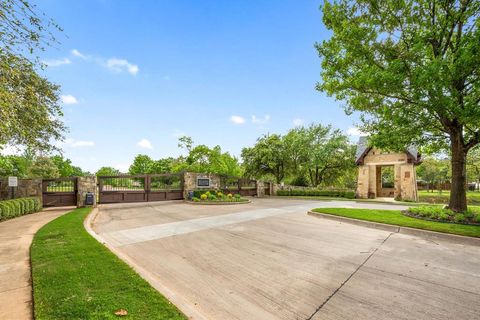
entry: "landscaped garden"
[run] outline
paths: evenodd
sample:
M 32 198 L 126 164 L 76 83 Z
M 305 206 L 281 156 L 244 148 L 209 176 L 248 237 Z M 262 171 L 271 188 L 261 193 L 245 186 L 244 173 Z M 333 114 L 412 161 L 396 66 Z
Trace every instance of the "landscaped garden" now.
M 193 192 L 193 196 L 190 200 L 195 203 L 212 204 L 227 204 L 246 203 L 251 202 L 237 193 L 233 193 L 227 192 L 225 193 L 221 191 L 215 190 L 211 190 L 207 191 L 203 190 L 197 190 Z
M 311 210 L 314 212 L 339 216 L 356 219 L 387 224 L 433 231 L 475 237 L 480 237 L 480 225 L 468 225 L 456 223 L 439 222 L 435 221 L 430 221 L 413 217 L 407 216 L 399 210 L 387 210 L 365 209 L 341 208 L 319 208 Z M 419 211 L 415 211 L 416 206 L 409 209 L 415 212 L 421 212 Z M 478 207 L 474 209 L 478 213 L 480 212 L 480 208 Z M 454 218 L 457 215 L 451 214 Z M 439 207 L 440 210 L 444 210 Z
M 35 235 L 31 249 L 31 257 L 35 319 L 113 319 L 123 315 L 130 319 L 186 319 L 181 312 L 143 279 L 132 269 L 96 240 L 87 233 L 83 226 L 83 221 L 91 209 L 75 209 L 46 225 Z

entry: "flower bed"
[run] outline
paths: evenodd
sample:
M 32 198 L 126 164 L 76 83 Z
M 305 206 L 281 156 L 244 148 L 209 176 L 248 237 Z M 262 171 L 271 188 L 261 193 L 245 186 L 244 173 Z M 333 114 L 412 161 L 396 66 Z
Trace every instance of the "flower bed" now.
M 190 202 L 201 204 L 228 204 L 247 203 L 251 202 L 247 199 L 240 196 L 240 194 L 236 194 L 228 193 L 226 194 L 220 191 L 205 191 L 201 192 L 199 191 L 195 191 L 194 196 Z
M 403 212 L 405 215 L 416 218 L 432 221 L 446 222 L 450 223 L 467 224 L 480 225 L 480 207 L 470 206 L 466 212 L 462 213 L 456 213 L 449 209 L 438 206 L 414 206 L 416 207 L 411 207 L 407 210 Z

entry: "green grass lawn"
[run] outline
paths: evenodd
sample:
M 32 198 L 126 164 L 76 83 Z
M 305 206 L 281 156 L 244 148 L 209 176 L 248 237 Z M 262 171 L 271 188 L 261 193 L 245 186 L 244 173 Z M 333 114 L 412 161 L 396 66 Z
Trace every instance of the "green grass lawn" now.
M 398 210 L 385 210 L 363 209 L 339 208 L 319 208 L 312 210 L 315 212 L 323 213 L 357 219 L 394 225 L 441 232 L 474 237 L 480 237 L 480 226 L 465 225 L 428 221 L 405 216 Z
M 113 313 L 120 309 L 126 310 L 128 315 L 121 318 L 130 319 L 187 319 L 180 311 L 144 280 L 132 269 L 87 233 L 83 226 L 83 221 L 91 209 L 77 209 L 60 217 L 46 225 L 35 235 L 31 249 L 31 256 L 35 319 L 109 319 L 120 318 Z
M 419 190 L 418 192 L 419 198 L 419 202 L 436 203 L 448 203 L 449 199 L 450 193 L 449 191 L 442 191 L 441 193 L 438 191 L 428 192 L 425 190 Z M 468 204 L 475 205 L 480 205 L 480 192 L 476 191 L 467 191 L 467 200 Z

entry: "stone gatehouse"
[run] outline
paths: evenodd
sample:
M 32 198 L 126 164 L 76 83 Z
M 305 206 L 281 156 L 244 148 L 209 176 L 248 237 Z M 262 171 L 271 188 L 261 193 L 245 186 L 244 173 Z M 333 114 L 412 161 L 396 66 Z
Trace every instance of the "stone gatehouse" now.
M 421 163 L 421 157 L 415 148 L 412 147 L 403 152 L 391 153 L 393 152 L 383 152 L 379 149 L 372 147 L 368 147 L 367 137 L 361 137 L 357 146 L 356 163 L 358 167 L 358 171 L 357 190 L 356 194 L 357 198 L 365 198 L 392 197 L 398 200 L 418 201 L 416 175 L 415 166 Z

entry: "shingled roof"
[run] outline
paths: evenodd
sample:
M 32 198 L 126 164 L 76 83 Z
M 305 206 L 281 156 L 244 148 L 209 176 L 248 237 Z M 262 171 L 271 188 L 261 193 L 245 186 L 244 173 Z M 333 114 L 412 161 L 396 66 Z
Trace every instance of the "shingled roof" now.
M 372 148 L 372 147 L 368 145 L 368 141 L 367 137 L 363 136 L 361 136 L 358 141 L 357 145 L 356 156 L 356 164 L 359 165 L 363 163 L 363 159 Z M 406 152 L 409 157 L 413 162 L 413 163 L 418 164 L 421 162 L 421 156 L 418 152 L 418 150 L 413 146 L 411 146 L 407 148 Z

